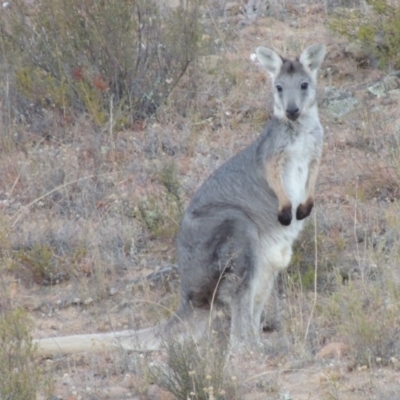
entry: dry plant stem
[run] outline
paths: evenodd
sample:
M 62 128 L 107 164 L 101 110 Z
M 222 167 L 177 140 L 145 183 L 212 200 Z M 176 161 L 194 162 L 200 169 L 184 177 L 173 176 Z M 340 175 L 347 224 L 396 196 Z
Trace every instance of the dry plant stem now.
M 24 214 L 25 210 L 26 211 L 32 206 L 41 200 L 42 200 L 53 193 L 68 186 L 78 182 L 93 178 L 93 177 L 106 176 L 112 174 L 112 172 L 106 172 L 108 173 L 100 174 L 94 174 L 84 177 L 68 182 L 65 183 L 51 190 L 24 206 L 13 215 L 11 219 L 15 219 L 14 220 L 11 226 L 12 227 L 14 228 Z
M 115 150 L 116 150 L 113 132 L 113 127 L 114 123 L 113 116 L 113 95 L 111 95 L 110 98 L 110 105 L 109 118 L 110 116 L 109 127 L 110 142 L 112 149 L 112 159 L 114 169 L 116 167 Z
M 356 181 L 355 194 L 355 199 L 356 199 L 354 207 L 354 215 L 353 232 L 355 240 L 356 250 L 356 255 L 358 264 L 360 265 L 360 256 L 358 243 L 357 236 L 357 219 L 358 199 L 358 180 Z
M 358 223 L 357 219 L 358 201 L 358 180 L 356 181 L 355 194 L 355 200 L 356 198 L 354 209 L 354 215 L 353 232 L 355 240 L 356 254 L 357 261 L 361 274 L 362 282 L 366 282 L 364 280 L 364 271 L 362 267 L 361 269 L 361 259 L 358 242 L 357 235 L 357 229 Z
M 29 156 L 27 161 L 22 167 L 19 173 L 14 182 L 14 183 L 9 192 L 9 193 L 10 198 L 20 178 L 22 173 L 28 165 L 28 162 L 33 154 L 35 154 L 36 149 L 42 144 L 45 139 L 46 138 L 41 138 L 43 139 L 39 140 L 34 149 Z
M 367 284 L 364 273 L 364 268 L 361 266 L 366 263 L 361 261 L 361 258 L 359 245 L 359 241 L 357 237 L 357 233 L 358 221 L 357 217 L 358 207 L 358 178 L 356 181 L 355 193 L 355 197 L 354 216 L 353 230 L 355 246 L 356 248 L 356 257 L 358 265 L 361 275 L 361 282 L 363 283 L 364 289 Z M 366 254 L 364 251 L 364 255 Z
M 209 338 L 211 334 L 212 320 L 213 309 L 218 288 L 223 277 L 225 271 L 229 264 L 229 261 L 231 260 L 228 260 L 218 279 L 215 289 L 214 289 L 211 301 L 209 318 L 208 329 L 208 336 Z
M 217 24 L 213 15 L 208 4 L 206 4 L 206 6 L 208 10 L 209 14 L 219 38 L 220 39 L 226 53 L 228 53 L 228 50 L 224 40 L 223 39 L 223 38 Z
M 266 371 L 249 377 L 244 380 L 244 383 L 250 382 L 263 376 L 274 374 L 275 374 L 280 371 L 276 370 L 272 370 L 274 371 Z
M 246 383 L 250 382 L 261 377 L 273 374 L 277 374 L 281 371 L 278 369 L 277 369 L 270 371 L 266 371 L 249 377 L 244 380 L 243 382 Z M 291 372 L 298 371 L 314 373 L 317 371 L 312 369 L 298 368 L 290 368 L 290 370 Z M 321 373 L 321 376 L 328 378 L 328 375 Z M 298 384 L 302 384 L 304 383 L 300 383 Z
M 318 255 L 317 234 L 317 222 L 316 215 L 317 213 L 315 208 L 314 211 L 314 216 L 313 220 L 314 224 L 314 249 L 315 253 L 314 274 L 314 298 L 312 307 L 310 315 L 308 321 L 305 335 L 304 340 L 306 343 L 309 332 L 310 325 L 312 320 L 316 305 L 317 301 L 317 283 L 318 261 Z
M 168 215 L 165 215 L 166 219 L 167 219 L 173 224 L 179 228 L 180 225 L 179 222 L 178 222 L 172 218 Z

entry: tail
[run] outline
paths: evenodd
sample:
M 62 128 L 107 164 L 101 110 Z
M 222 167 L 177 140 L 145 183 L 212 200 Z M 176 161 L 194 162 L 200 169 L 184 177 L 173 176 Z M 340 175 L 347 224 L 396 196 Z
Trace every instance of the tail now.
M 59 354 L 72 354 L 82 352 L 90 352 L 94 353 L 98 352 L 122 349 L 126 351 L 154 351 L 160 349 L 163 341 L 160 335 L 165 324 L 161 324 L 154 327 L 136 331 L 132 330 L 127 330 L 108 333 L 92 334 L 86 334 L 47 338 L 33 340 L 33 344 L 37 346 L 37 353 L 41 356 L 51 356 Z
M 37 339 L 33 340 L 33 344 L 37 346 L 37 352 L 39 356 L 47 357 L 59 354 L 72 354 L 82 352 L 97 352 L 117 350 L 144 352 L 160 350 L 166 341 L 170 339 L 182 342 L 187 338 L 191 338 L 196 342 L 204 336 L 209 329 L 211 321 L 209 311 L 198 310 L 185 315 L 183 319 L 181 316 L 176 315 L 165 323 L 157 325 L 153 327 L 140 330 L 127 330 L 108 333 L 75 335 L 49 338 Z

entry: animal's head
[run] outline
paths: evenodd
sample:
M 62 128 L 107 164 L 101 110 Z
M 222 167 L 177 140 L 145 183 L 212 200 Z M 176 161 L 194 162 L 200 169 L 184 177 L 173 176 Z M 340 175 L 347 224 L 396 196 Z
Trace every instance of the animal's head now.
M 325 57 L 325 45 L 319 44 L 315 44 L 306 48 L 297 59 L 293 60 L 284 59 L 274 51 L 264 47 L 257 47 L 256 52 L 259 61 L 267 70 L 272 78 L 274 98 L 274 115 L 280 118 L 286 118 L 292 121 L 297 120 L 301 115 L 306 113 L 315 105 L 316 99 L 317 72 Z

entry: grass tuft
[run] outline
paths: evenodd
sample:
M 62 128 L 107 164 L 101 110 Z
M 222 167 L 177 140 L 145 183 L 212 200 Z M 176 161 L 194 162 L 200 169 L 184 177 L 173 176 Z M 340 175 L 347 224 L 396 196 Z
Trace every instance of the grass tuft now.
M 45 389 L 45 382 L 36 357 L 36 351 L 31 339 L 30 332 L 32 325 L 26 312 L 19 308 L 12 310 L 2 311 L 0 317 L 0 398 L 14 400 L 37 400 L 37 391 Z

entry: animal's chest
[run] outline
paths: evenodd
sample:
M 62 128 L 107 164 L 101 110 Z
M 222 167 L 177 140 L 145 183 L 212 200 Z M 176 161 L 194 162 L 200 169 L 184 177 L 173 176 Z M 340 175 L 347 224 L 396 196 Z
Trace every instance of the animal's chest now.
M 306 196 L 306 187 L 309 174 L 309 168 L 310 162 L 313 156 L 314 148 L 312 141 L 308 140 L 305 138 L 300 138 L 287 149 L 287 160 L 284 167 L 283 176 L 284 184 L 288 195 L 292 203 L 295 207 L 304 201 Z

